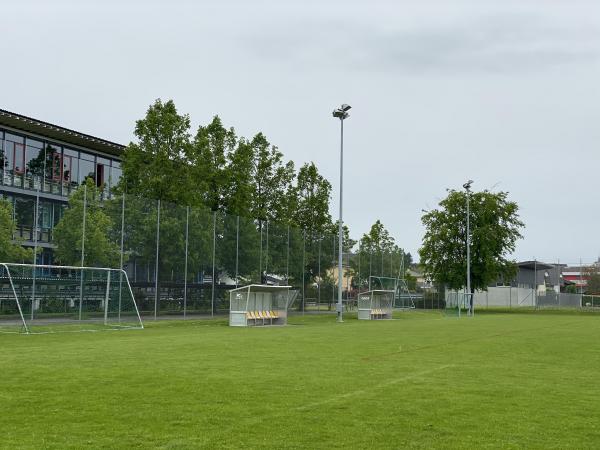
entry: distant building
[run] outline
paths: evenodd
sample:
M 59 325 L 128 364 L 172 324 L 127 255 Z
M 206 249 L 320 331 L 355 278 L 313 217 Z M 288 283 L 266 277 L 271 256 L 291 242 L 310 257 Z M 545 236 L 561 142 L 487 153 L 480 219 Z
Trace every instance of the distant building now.
M 36 242 L 39 249 L 38 264 L 53 264 L 53 229 L 63 215 L 70 193 L 87 179 L 92 179 L 97 186 L 103 186 L 107 195 L 121 177 L 121 157 L 125 147 L 116 143 L 15 113 L 0 109 L 0 196 L 11 202 L 16 226 L 16 238 L 22 239 L 25 246 L 32 247 Z M 37 208 L 37 229 L 35 229 L 35 212 Z

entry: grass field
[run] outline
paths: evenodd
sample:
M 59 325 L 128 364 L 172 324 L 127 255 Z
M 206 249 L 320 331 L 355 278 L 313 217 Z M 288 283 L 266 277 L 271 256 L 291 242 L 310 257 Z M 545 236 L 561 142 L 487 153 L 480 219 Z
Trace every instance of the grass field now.
M 600 315 L 589 314 L 481 314 L 473 319 L 446 318 L 435 312 L 413 312 L 398 314 L 399 320 L 370 322 L 349 319 L 338 325 L 332 315 L 293 317 L 288 327 L 239 329 L 226 327 L 226 320 L 148 323 L 145 330 L 29 335 L 0 335 L 0 448 L 153 448 L 182 449 L 202 447 L 377 448 L 486 447 L 527 448 L 600 448 Z

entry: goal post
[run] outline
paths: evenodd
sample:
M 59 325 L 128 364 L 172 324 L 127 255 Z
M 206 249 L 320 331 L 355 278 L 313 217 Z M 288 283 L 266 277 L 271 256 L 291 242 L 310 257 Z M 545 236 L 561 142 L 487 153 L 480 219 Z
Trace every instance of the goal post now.
M 91 267 L 0 263 L 0 331 L 33 333 L 40 332 L 69 331 L 93 331 L 107 329 L 128 329 L 143 328 L 143 324 L 127 274 L 123 269 Z
M 20 325 L 20 331 L 28 334 L 29 330 L 23 314 L 23 310 L 20 302 L 11 276 L 9 266 L 5 263 L 0 263 L 0 281 L 6 279 L 8 282 L 8 288 L 6 294 L 3 288 L 0 294 L 0 315 L 2 312 L 2 304 L 3 300 L 5 309 L 8 304 L 14 304 L 18 313 L 17 327 Z M 2 321 L 0 321 L 0 331 L 2 328 Z

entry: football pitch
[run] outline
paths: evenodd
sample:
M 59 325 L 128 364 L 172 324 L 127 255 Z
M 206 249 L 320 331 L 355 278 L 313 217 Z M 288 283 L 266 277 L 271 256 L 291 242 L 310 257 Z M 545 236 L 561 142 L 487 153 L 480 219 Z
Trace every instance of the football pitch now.
M 229 328 L 225 319 L 147 322 L 144 330 L 18 335 L 0 334 L 0 448 L 163 448 L 167 449 L 284 447 L 293 448 L 480 448 L 485 447 L 526 448 L 597 448 L 600 444 L 600 325 L 599 315 L 580 313 L 482 313 L 471 319 L 445 317 L 437 312 L 398 312 L 394 321 L 359 321 L 348 314 L 344 324 L 336 324 L 333 315 L 292 316 L 287 327 Z

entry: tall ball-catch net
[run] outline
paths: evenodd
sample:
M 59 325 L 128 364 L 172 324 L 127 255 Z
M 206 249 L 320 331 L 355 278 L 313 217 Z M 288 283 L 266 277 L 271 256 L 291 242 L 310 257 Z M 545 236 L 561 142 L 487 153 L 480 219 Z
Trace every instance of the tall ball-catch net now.
M 0 263 L 0 332 L 29 333 L 39 333 L 65 331 L 94 331 L 116 329 L 142 329 L 143 325 L 126 272 L 119 269 L 41 265 Z

